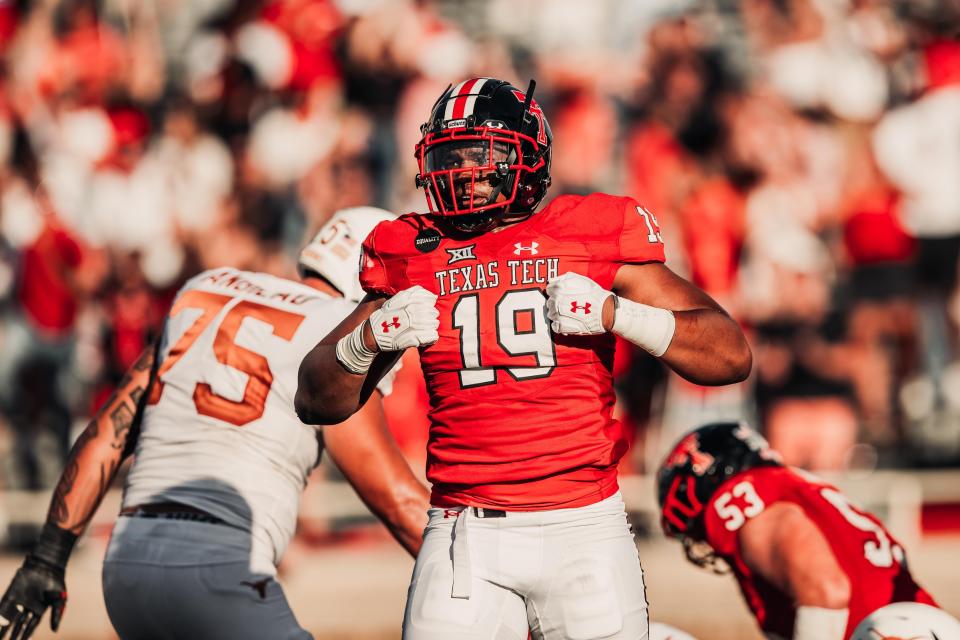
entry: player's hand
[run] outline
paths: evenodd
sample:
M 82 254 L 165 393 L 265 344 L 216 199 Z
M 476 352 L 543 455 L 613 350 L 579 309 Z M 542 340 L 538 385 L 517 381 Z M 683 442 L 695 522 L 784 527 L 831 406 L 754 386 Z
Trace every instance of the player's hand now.
M 572 272 L 568 272 L 549 281 L 546 289 L 547 297 L 547 313 L 553 332 L 564 335 L 592 335 L 605 333 L 608 329 L 604 327 L 603 316 L 604 303 L 614 294 L 604 289 L 590 278 Z
M 369 318 L 370 328 L 380 351 L 398 351 L 413 347 L 426 346 L 438 341 L 439 313 L 436 307 L 437 295 L 417 285 L 401 291 L 392 297 L 379 309 L 373 312 Z
M 51 611 L 50 624 L 52 630 L 57 632 L 67 601 L 67 596 L 63 569 L 29 554 L 20 569 L 18 570 L 0 602 L 0 640 L 19 640 L 29 638 L 37 627 L 45 610 L 49 607 Z

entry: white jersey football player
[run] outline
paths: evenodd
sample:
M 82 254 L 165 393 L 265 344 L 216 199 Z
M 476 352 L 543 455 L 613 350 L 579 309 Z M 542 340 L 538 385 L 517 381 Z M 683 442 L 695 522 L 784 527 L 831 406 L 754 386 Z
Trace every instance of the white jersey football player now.
M 103 587 L 109 617 L 122 640 L 167 638 L 242 639 L 306 639 L 312 636 L 298 624 L 276 579 L 276 566 L 294 532 L 300 495 L 323 446 L 366 503 L 408 551 L 416 555 L 426 520 L 427 490 L 413 475 L 386 428 L 381 399 L 389 390 L 393 374 L 387 374 L 362 410 L 347 422 L 320 431 L 299 421 L 293 406 L 298 367 L 304 355 L 354 308 L 360 287 L 357 278 L 361 242 L 375 224 L 394 215 L 367 207 L 338 211 L 299 256 L 302 283 L 227 267 L 204 272 L 190 280 L 176 296 L 157 348 L 147 350 L 76 442 L 54 494 L 40 540 L 25 560 L 0 603 L 0 637 L 29 638 L 47 607 L 51 608 L 51 628 L 57 630 L 66 601 L 64 570 L 73 544 L 85 528 L 125 456 L 136 454 L 124 488 L 123 505 L 104 560 Z

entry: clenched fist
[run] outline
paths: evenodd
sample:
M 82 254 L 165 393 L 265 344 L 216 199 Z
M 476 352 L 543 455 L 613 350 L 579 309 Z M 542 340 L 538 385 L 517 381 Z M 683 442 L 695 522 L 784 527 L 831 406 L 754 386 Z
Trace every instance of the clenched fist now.
M 593 335 L 605 333 L 608 329 L 603 325 L 603 304 L 614 294 L 604 289 L 590 278 L 572 272 L 568 272 L 549 281 L 546 291 L 548 297 L 547 304 L 547 313 L 553 332 L 564 335 Z
M 379 309 L 373 312 L 369 318 L 370 329 L 380 351 L 398 351 L 413 347 L 426 346 L 438 341 L 439 313 L 436 307 L 437 295 L 417 285 L 401 291 L 392 297 Z

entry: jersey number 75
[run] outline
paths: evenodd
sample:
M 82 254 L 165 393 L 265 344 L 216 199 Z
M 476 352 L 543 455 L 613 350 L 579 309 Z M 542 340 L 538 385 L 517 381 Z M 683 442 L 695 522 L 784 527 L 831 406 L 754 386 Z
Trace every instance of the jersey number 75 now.
M 191 347 L 198 338 L 227 305 L 234 304 L 221 319 L 213 343 L 213 352 L 219 363 L 248 375 L 248 379 L 242 399 L 236 401 L 217 395 L 208 383 L 197 381 L 192 394 L 197 413 L 241 427 L 263 416 L 268 394 L 274 378 L 266 357 L 237 344 L 235 339 L 244 319 L 250 317 L 269 324 L 275 337 L 290 341 L 305 317 L 301 315 L 249 301 L 204 291 L 191 290 L 183 293 L 175 302 L 168 316 L 173 317 L 187 309 L 198 309 L 201 313 L 174 344 L 158 369 L 157 376 L 148 399 L 148 404 L 158 404 L 164 391 L 164 377 Z

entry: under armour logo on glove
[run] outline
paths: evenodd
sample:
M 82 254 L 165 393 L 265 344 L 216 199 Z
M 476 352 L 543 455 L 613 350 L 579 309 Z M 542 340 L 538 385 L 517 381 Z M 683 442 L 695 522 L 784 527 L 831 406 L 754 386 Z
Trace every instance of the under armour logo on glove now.
M 369 319 L 371 328 L 380 327 L 383 331 L 372 331 L 380 351 L 399 351 L 412 347 L 426 346 L 438 341 L 439 313 L 436 307 L 437 296 L 418 285 L 399 292 L 391 298 L 379 309 L 373 312 Z
M 605 301 L 612 293 L 604 289 L 591 279 L 575 273 L 569 272 L 549 281 L 546 291 L 548 297 L 547 304 L 547 313 L 553 332 L 564 335 L 592 335 L 606 333 L 602 320 L 602 313 L 596 313 L 591 310 L 598 307 L 602 310 Z

